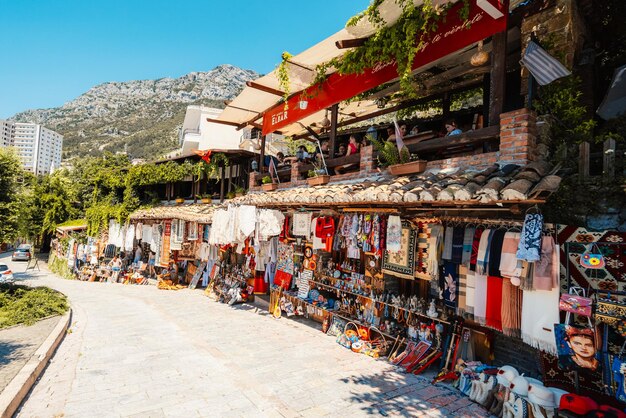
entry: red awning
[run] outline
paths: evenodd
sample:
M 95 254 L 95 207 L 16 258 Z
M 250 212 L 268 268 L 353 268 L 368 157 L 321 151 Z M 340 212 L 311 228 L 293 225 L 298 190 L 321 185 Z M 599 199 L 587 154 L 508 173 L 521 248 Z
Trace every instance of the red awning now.
M 265 112 L 263 119 L 263 135 L 271 133 L 342 101 L 346 100 L 380 85 L 398 78 L 395 62 L 374 66 L 361 74 L 346 74 L 332 73 L 320 87 L 311 87 L 298 94 L 293 95 L 288 101 L 288 108 L 286 111 L 284 103 L 279 103 Z M 460 2 L 449 10 L 445 22 L 440 23 L 438 32 L 430 36 L 421 50 L 415 57 L 413 65 L 414 70 L 494 34 L 506 30 L 508 11 L 503 3 L 498 0 L 481 0 L 483 7 L 479 7 L 473 0 L 471 3 L 468 21 L 463 21 L 458 17 L 458 12 L 464 5 Z M 483 9 L 484 3 L 488 3 L 501 12 L 502 16 L 495 19 Z M 300 97 L 310 97 L 306 109 L 301 109 L 298 104 Z

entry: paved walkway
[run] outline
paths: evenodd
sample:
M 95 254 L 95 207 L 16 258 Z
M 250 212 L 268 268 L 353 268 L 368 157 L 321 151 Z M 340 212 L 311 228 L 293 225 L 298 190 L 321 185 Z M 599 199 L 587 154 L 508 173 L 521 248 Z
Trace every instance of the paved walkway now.
M 446 387 L 431 386 L 425 378 L 396 372 L 389 363 L 353 353 L 337 345 L 333 338 L 322 335 L 315 327 L 285 318 L 277 320 L 251 307 L 242 306 L 232 307 L 214 302 L 198 291 L 162 291 L 152 287 L 69 281 L 42 274 L 29 282 L 34 285 L 45 285 L 58 289 L 69 296 L 74 310 L 74 320 L 70 330 L 43 376 L 21 409 L 19 417 L 114 417 L 162 417 L 222 416 L 235 417 L 362 416 L 373 415 L 396 416 L 486 416 L 485 411 Z
M 49 335 L 59 321 L 60 317 L 56 316 L 38 322 L 31 326 L 17 326 L 6 329 L 0 330 L 0 393 L 5 387 L 11 381 L 28 361 Z

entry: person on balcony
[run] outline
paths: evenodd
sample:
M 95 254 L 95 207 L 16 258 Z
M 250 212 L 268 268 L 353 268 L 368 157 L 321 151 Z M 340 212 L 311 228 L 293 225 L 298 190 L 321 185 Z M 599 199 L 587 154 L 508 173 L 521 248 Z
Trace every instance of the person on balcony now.
M 301 145 L 296 152 L 295 156 L 286 157 L 284 158 L 284 162 L 288 164 L 292 164 L 296 162 L 306 162 L 309 158 L 309 154 L 305 146 Z
M 462 130 L 458 128 L 455 120 L 453 119 L 448 119 L 445 124 L 446 134 L 445 136 L 449 136 L 458 135 L 462 133 Z
M 317 165 L 321 165 L 323 163 L 322 158 L 322 157 L 325 159 L 329 158 L 329 143 L 328 141 L 325 141 L 321 142 L 321 149 L 319 145 L 316 149 L 311 158 L 312 158 Z
M 351 135 L 349 139 L 347 150 L 343 156 L 347 157 L 351 155 L 357 154 L 359 151 L 358 146 L 358 142 L 356 136 Z M 335 174 L 342 174 L 346 169 L 353 168 L 357 164 L 348 164 L 339 166 L 334 169 Z

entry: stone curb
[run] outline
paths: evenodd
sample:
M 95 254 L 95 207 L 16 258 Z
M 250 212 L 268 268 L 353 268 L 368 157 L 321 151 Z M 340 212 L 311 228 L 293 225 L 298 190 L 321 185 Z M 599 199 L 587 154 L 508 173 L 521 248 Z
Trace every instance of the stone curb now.
M 71 322 L 72 314 L 71 308 L 67 313 L 62 316 L 59 322 L 47 338 L 18 373 L 5 388 L 0 395 L 0 411 L 2 411 L 1 418 L 9 418 L 13 416 L 45 367 L 64 337 Z

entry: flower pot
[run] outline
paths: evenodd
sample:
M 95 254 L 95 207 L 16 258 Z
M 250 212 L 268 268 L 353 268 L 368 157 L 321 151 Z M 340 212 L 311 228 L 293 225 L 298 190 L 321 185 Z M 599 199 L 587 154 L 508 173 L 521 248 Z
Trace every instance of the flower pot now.
M 186 199 L 178 198 L 175 200 L 176 204 L 183 204 L 185 200 Z
M 203 204 L 209 204 L 211 203 L 211 199 L 209 198 L 202 198 L 201 201 Z
M 420 173 L 426 170 L 427 161 L 423 160 L 413 161 L 408 163 L 392 165 L 387 168 L 391 174 L 396 176 L 403 175 Z
M 266 183 L 268 184 L 263 184 L 262 187 L 263 191 L 272 191 L 277 189 L 278 185 L 275 183 Z
M 330 175 L 318 175 L 320 176 L 312 177 L 307 179 L 309 186 L 313 186 L 322 185 L 329 183 L 330 179 Z
M 245 192 L 239 192 L 241 193 L 236 193 L 235 196 L 237 197 L 241 197 L 245 195 Z

